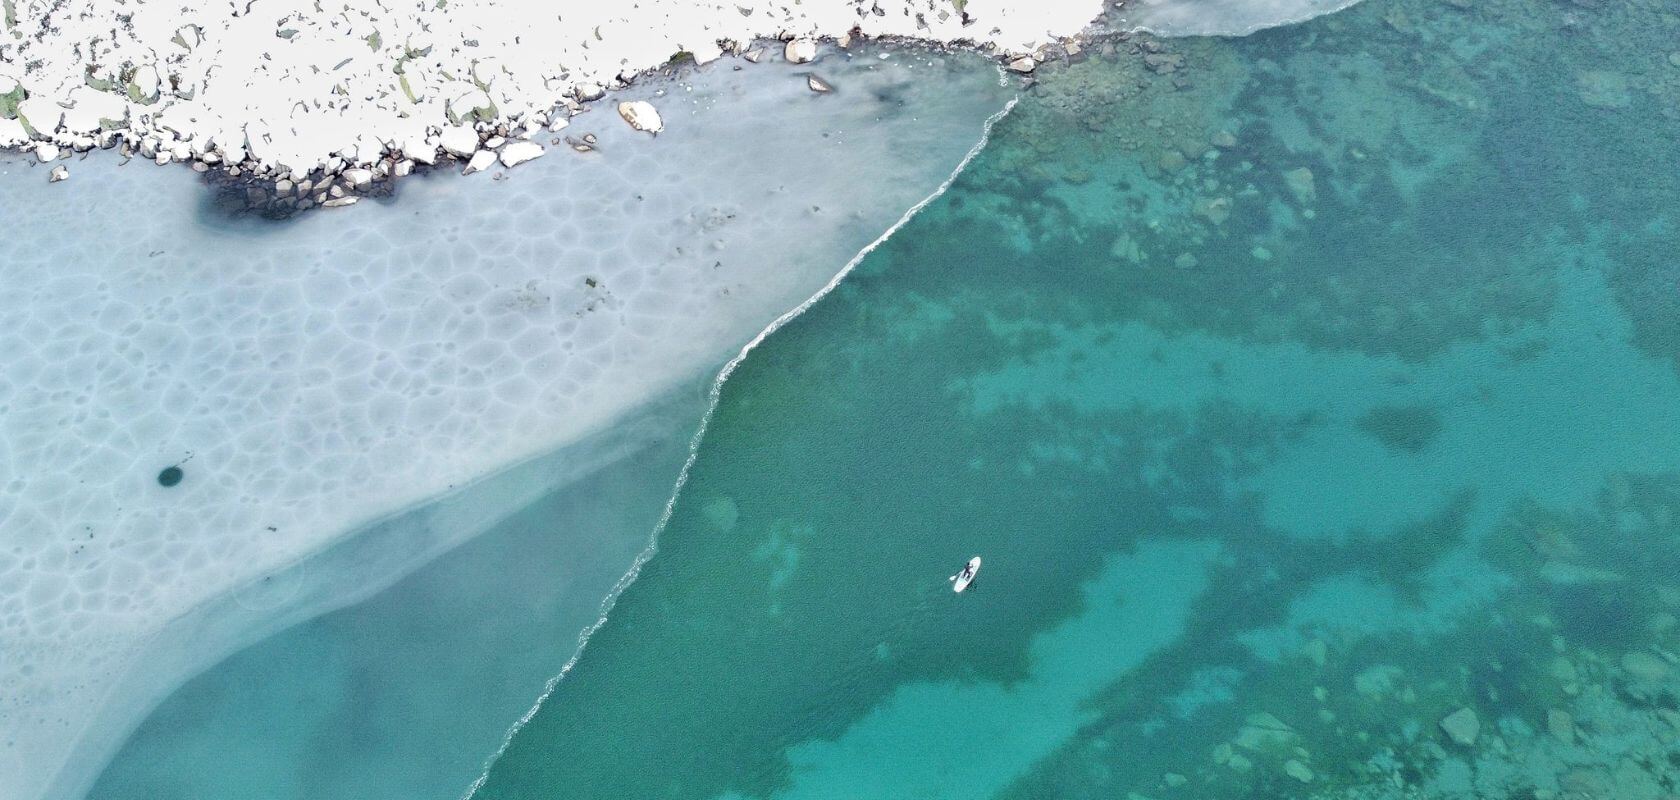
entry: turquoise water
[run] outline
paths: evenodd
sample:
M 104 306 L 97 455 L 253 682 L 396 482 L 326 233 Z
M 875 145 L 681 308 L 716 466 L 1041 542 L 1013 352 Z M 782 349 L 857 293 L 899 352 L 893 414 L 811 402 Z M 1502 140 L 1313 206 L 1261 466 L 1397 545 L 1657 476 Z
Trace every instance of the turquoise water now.
M 658 551 L 567 676 L 489 770 L 477 798 L 878 798 L 1666 797 L 1680 783 L 1680 323 L 1680 171 L 1680 13 L 1670 4 L 1374 0 L 1334 16 L 1237 40 L 1112 41 L 1084 62 L 1047 70 L 955 187 L 873 255 L 834 294 L 769 339 L 730 377 Z M 944 578 L 975 552 L 987 563 L 973 591 L 953 596 Z

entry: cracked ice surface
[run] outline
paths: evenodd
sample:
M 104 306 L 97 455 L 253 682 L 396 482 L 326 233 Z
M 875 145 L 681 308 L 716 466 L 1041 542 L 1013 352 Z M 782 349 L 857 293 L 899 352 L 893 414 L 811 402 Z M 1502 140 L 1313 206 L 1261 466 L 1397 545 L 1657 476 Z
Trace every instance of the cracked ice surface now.
M 770 63 L 639 85 L 624 98 L 658 98 L 666 129 L 657 138 L 631 130 L 609 108 L 574 117 L 568 134 L 598 133 L 597 152 L 556 148 L 501 180 L 439 176 L 405 181 L 399 199 L 277 223 L 219 218 L 190 171 L 122 168 L 106 153 L 76 164 L 77 179 L 44 191 L 44 165 L 0 160 L 0 243 L 6 279 L 0 302 L 0 770 L 0 800 L 74 795 L 159 695 L 241 642 L 239 631 L 179 629 L 199 608 L 255 585 L 381 518 L 603 430 L 646 402 L 711 373 L 768 322 L 822 286 L 841 265 L 947 177 L 1007 97 L 994 68 L 975 57 L 829 52 L 809 66 Z M 472 509 L 489 519 L 519 501 L 511 496 Z M 176 487 L 160 485 L 160 470 L 179 463 L 184 476 Z M 805 80 L 814 69 L 836 90 L 815 95 Z

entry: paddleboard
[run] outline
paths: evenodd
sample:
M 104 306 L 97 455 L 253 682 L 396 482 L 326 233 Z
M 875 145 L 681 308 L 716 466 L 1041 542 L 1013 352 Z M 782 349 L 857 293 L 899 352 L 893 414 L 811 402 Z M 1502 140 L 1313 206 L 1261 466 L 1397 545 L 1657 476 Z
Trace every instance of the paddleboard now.
M 982 560 L 978 555 L 969 560 L 963 570 L 949 578 L 953 585 L 953 592 L 962 593 L 974 580 L 981 566 Z

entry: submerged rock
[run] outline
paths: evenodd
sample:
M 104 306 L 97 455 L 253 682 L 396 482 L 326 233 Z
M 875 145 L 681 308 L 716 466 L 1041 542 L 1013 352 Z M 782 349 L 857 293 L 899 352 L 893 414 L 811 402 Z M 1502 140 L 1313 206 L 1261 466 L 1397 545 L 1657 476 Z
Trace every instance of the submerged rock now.
M 1310 783 L 1314 780 L 1315 776 L 1313 772 L 1307 765 L 1296 759 L 1290 759 L 1284 765 L 1284 771 L 1288 776 L 1297 780 L 1303 783 Z
M 1644 681 L 1660 681 L 1666 679 L 1670 672 L 1670 666 L 1665 662 L 1650 653 L 1638 651 L 1625 654 L 1620 661 L 1621 668 L 1632 678 Z
M 1480 723 L 1478 717 L 1474 711 L 1467 707 L 1463 707 L 1442 719 L 1439 724 L 1442 729 L 1454 743 L 1467 747 L 1474 746 L 1479 734 Z
M 58 165 L 53 167 L 49 174 L 49 183 L 55 183 L 67 180 L 69 176 L 69 172 L 67 167 L 63 165 Z
M 638 100 L 618 103 L 617 110 L 622 119 L 635 130 L 653 133 L 657 133 L 663 130 L 663 120 L 655 107 L 650 102 Z

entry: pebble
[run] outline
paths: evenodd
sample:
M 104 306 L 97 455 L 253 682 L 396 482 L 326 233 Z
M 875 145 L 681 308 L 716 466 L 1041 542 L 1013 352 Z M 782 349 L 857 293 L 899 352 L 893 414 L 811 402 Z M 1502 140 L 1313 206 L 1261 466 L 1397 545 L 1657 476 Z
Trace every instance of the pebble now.
M 1452 741 L 1462 746 L 1469 747 L 1474 745 L 1479 735 L 1480 724 L 1479 719 L 1475 712 L 1466 706 L 1444 717 L 1438 724 Z
M 650 102 L 638 100 L 618 103 L 617 109 L 621 118 L 635 130 L 648 132 L 656 134 L 663 130 L 663 121 L 657 109 Z
M 797 38 L 787 42 L 784 48 L 784 56 L 790 63 L 801 64 L 810 62 L 816 57 L 817 51 L 816 41 L 806 38 Z

